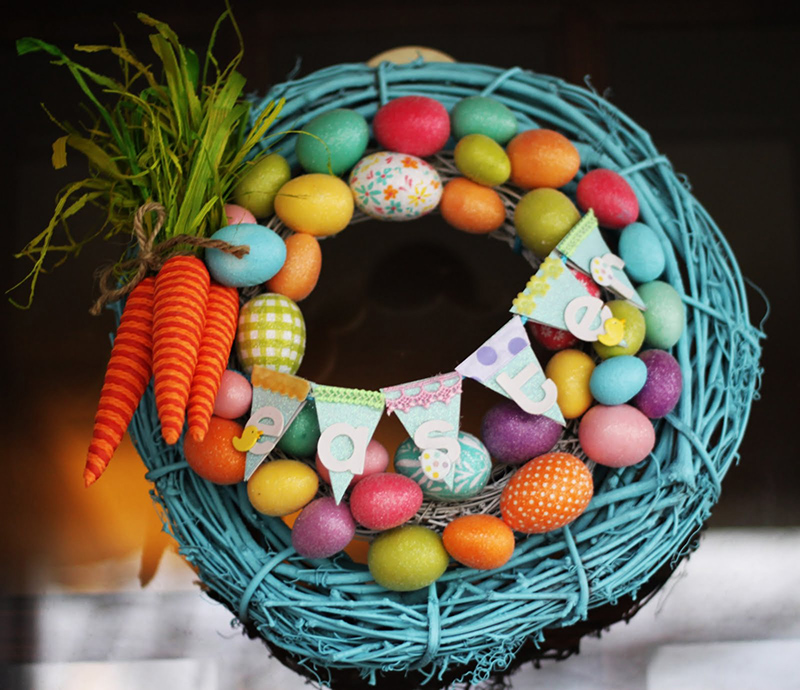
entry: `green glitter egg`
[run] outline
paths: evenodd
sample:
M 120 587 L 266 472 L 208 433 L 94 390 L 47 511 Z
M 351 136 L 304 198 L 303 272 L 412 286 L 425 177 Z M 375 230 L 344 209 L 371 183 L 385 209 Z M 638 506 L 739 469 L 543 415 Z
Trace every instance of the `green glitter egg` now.
M 481 134 L 470 134 L 459 140 L 454 152 L 455 163 L 460 172 L 469 179 L 479 184 L 490 187 L 501 185 L 507 181 L 511 173 L 511 163 L 506 153 L 498 143 L 489 137 Z
M 634 355 L 640 350 L 645 338 L 645 318 L 638 308 L 626 301 L 620 300 L 614 300 L 607 304 L 615 318 L 625 320 L 623 338 L 620 344 L 613 346 L 606 345 L 598 341 L 593 343 L 594 349 L 602 359 L 624 355 Z
M 654 281 L 638 286 L 637 290 L 647 309 L 644 315 L 646 326 L 645 342 L 650 346 L 660 349 L 669 349 L 677 343 L 683 331 L 685 319 L 684 306 L 678 292 L 668 283 L 661 281 Z
M 278 448 L 291 457 L 308 458 L 315 455 L 320 435 L 320 429 L 314 401 L 308 399 L 278 443 Z
M 369 140 L 369 128 L 365 118 L 354 110 L 344 109 L 335 109 L 315 117 L 302 130 L 314 136 L 298 134 L 295 151 L 301 165 L 309 173 L 328 173 L 329 160 L 334 175 L 340 175 L 353 167 L 364 154 Z
M 449 563 L 449 556 L 443 545 L 440 535 L 429 529 L 415 524 L 396 528 L 380 534 L 371 544 L 368 554 L 368 566 L 371 574 L 377 583 L 387 589 L 395 591 L 413 591 L 426 587 L 439 578 L 445 571 Z
M 451 131 L 454 138 L 459 139 L 470 134 L 482 134 L 491 138 L 499 144 L 504 145 L 517 133 L 517 121 L 513 113 L 507 106 L 492 98 L 481 96 L 472 96 L 458 102 L 451 112 Z

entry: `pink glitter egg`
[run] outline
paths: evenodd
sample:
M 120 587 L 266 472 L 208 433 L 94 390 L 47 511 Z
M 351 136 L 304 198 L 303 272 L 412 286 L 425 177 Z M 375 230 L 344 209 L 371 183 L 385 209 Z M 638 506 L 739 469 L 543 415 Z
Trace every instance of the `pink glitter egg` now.
M 353 486 L 366 476 L 375 474 L 385 472 L 389 464 L 389 456 L 388 452 L 383 445 L 373 438 L 369 443 L 366 450 L 364 470 L 362 473 L 354 475 L 349 486 Z M 322 464 L 318 454 L 315 463 L 316 469 L 321 478 L 330 485 L 330 474 L 327 468 Z
M 647 417 L 637 409 L 629 405 L 619 405 L 613 406 L 597 405 L 586 412 L 581 421 L 578 434 L 581 446 L 588 457 L 597 463 L 611 467 L 623 467 L 635 464 L 645 459 L 655 446 L 655 433 L 653 425 Z
M 295 521 L 292 530 L 292 544 L 299 555 L 308 558 L 328 558 L 343 550 L 354 537 L 356 526 L 347 504 L 343 503 L 337 505 L 332 497 L 323 497 L 314 500 L 305 507 Z
M 251 212 L 243 207 L 233 204 L 225 204 L 224 209 L 226 221 L 225 226 L 244 224 L 256 224 L 257 220 Z
M 350 500 L 350 508 L 353 516 L 358 523 L 369 529 L 376 530 L 386 530 L 402 525 L 412 517 L 421 507 L 423 500 L 422 490 L 416 482 L 408 477 L 393 473 L 379 473 L 363 478 L 353 489 Z
M 228 419 L 236 419 L 243 416 L 249 412 L 252 400 L 252 384 L 241 374 L 232 370 L 226 370 L 222 376 L 220 387 L 215 400 L 214 415 Z
M 586 173 L 578 184 L 576 191 L 577 204 L 584 213 L 593 208 L 599 224 L 603 227 L 620 230 L 637 220 L 639 213 L 639 204 L 635 193 L 625 178 L 612 170 L 604 169 L 596 169 Z
M 378 110 L 373 119 L 373 133 L 380 146 L 386 150 L 422 157 L 430 156 L 440 150 L 447 142 L 450 132 L 450 117 L 445 107 L 433 98 L 412 95 L 398 98 L 389 102 Z

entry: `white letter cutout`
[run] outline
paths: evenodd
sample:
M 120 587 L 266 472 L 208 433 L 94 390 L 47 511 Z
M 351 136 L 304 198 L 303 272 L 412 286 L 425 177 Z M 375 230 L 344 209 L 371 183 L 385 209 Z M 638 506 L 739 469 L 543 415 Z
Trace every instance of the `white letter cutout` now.
M 420 456 L 420 461 L 424 474 L 434 481 L 442 481 L 453 472 L 460 458 L 460 444 L 457 438 L 437 436 L 432 436 L 433 433 L 446 433 L 455 429 L 448 421 L 434 419 L 422 423 L 414 433 L 414 442 L 423 452 Z M 436 451 L 430 461 L 431 469 L 427 470 L 424 460 L 425 452 L 429 450 Z
M 327 427 L 321 435 L 318 444 L 318 452 L 321 463 L 331 472 L 343 472 L 348 471 L 355 475 L 363 473 L 365 462 L 366 450 L 370 440 L 370 430 L 366 427 L 355 427 L 345 422 L 340 422 Z M 338 436 L 345 436 L 351 439 L 354 447 L 350 457 L 340 460 L 334 457 L 331 450 L 332 443 Z
M 602 256 L 593 258 L 590 263 L 590 268 L 592 276 L 596 283 L 603 286 L 607 286 L 613 291 L 621 296 L 625 299 L 630 299 L 633 295 L 633 290 L 619 280 L 614 272 L 613 268 L 623 269 L 625 265 L 624 261 L 616 255 L 609 252 Z
M 613 314 L 608 306 L 598 298 L 587 295 L 572 300 L 567 306 L 564 313 L 564 318 L 569 331 L 574 335 L 584 341 L 593 342 L 597 340 L 598 336 L 605 334 L 605 322 L 609 319 L 613 318 Z M 599 314 L 600 316 L 600 327 L 592 331 L 591 325 Z M 578 320 L 578 313 L 582 309 L 586 310 Z
M 258 409 L 252 414 L 245 427 L 245 432 L 249 428 L 254 428 L 261 432 L 261 436 L 248 451 L 255 455 L 264 455 L 270 452 L 275 446 L 283 433 L 285 424 L 283 415 L 279 409 L 273 406 L 265 406 Z M 264 419 L 269 419 L 268 423 L 263 422 Z
M 524 394 L 522 389 L 531 378 L 542 371 L 539 362 L 531 362 L 512 378 L 504 372 L 495 377 L 497 384 L 502 387 L 514 402 L 527 413 L 540 415 L 546 413 L 557 401 L 557 388 L 553 380 L 547 379 L 540 387 L 544 392 L 544 398 L 540 401 L 533 401 Z

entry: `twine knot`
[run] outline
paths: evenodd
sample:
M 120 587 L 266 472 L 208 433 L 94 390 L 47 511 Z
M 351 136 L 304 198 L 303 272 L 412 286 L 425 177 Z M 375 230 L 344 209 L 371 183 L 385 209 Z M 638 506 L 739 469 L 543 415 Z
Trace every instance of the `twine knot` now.
M 170 250 L 180 245 L 188 245 L 193 247 L 217 249 L 241 258 L 249 253 L 249 245 L 233 245 L 224 241 L 184 234 L 174 236 L 156 245 L 155 240 L 166 219 L 166 210 L 159 202 L 147 202 L 136 210 L 133 223 L 133 231 L 138 243 L 138 251 L 135 257 L 104 269 L 99 273 L 98 278 L 101 294 L 90 309 L 91 314 L 97 316 L 107 304 L 116 301 L 130 293 L 148 273 L 159 271 L 167 259 L 182 252 L 170 254 Z M 151 234 L 146 232 L 144 220 L 149 212 L 156 212 L 156 221 Z M 121 273 L 126 274 L 131 272 L 130 277 L 120 284 L 117 276 Z

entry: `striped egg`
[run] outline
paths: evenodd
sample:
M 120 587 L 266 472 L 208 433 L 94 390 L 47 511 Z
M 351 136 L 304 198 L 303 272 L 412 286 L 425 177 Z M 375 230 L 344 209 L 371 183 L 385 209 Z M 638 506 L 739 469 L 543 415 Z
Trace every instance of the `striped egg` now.
M 488 482 L 492 465 L 488 451 L 481 441 L 467 432 L 459 431 L 458 437 L 461 450 L 460 458 L 455 468 L 455 475 L 452 490 L 444 482 L 431 479 L 426 472 L 420 460 L 422 451 L 410 437 L 400 445 L 395 453 L 394 462 L 395 471 L 411 478 L 420 486 L 426 498 L 439 501 L 455 501 L 467 499 L 480 493 Z
M 269 293 L 256 296 L 241 307 L 236 338 L 236 346 L 238 358 L 243 370 L 250 375 L 254 366 L 259 365 L 282 373 L 295 374 L 299 368 L 305 351 L 306 339 L 306 328 L 302 313 L 294 301 L 282 295 Z

